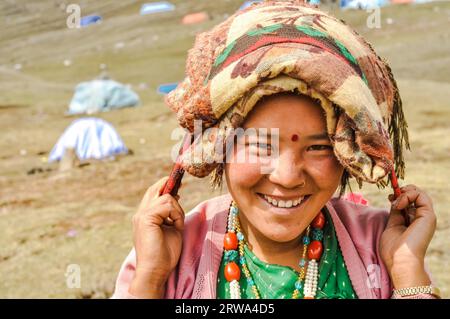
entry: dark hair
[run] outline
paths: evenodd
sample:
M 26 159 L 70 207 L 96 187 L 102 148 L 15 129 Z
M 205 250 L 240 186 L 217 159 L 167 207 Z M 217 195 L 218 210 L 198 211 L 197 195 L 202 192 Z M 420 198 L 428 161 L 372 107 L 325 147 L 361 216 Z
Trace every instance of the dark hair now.
M 341 198 L 345 193 L 346 188 L 348 187 L 350 190 L 350 192 L 352 192 L 350 182 L 351 175 L 344 169 L 344 171 L 341 178 L 339 189 L 339 196 L 337 197 Z

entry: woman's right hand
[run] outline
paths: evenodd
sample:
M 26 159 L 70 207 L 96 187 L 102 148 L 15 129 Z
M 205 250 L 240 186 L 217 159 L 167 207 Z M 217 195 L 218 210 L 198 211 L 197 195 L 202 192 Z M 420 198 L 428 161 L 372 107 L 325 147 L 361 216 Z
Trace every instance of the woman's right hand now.
M 163 298 L 164 292 L 165 284 L 170 274 L 176 266 L 180 257 L 182 246 L 182 237 L 185 213 L 177 201 L 179 197 L 174 198 L 169 194 L 158 196 L 169 177 L 164 177 L 157 182 L 148 189 L 141 202 L 137 212 L 133 217 L 133 238 L 136 255 L 136 269 L 135 276 L 130 287 L 130 293 L 136 297 L 159 298 Z

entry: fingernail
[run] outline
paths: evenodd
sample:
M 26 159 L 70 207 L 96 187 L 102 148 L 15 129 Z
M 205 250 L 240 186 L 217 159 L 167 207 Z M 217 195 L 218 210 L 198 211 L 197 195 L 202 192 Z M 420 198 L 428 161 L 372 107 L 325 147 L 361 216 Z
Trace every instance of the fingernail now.
M 392 204 L 393 207 L 397 207 L 398 203 L 398 199 L 397 199 L 393 201 Z

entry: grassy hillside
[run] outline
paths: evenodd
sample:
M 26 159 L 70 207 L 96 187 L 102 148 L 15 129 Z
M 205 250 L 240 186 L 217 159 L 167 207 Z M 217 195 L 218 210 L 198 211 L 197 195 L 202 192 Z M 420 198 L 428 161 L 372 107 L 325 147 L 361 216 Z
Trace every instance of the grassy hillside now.
M 83 15 L 100 14 L 104 19 L 101 24 L 79 29 L 67 29 L 66 14 L 63 0 L 42 1 L 6 0 L 0 2 L 0 124 L 2 134 L 0 142 L 0 297 L 25 297 L 102 298 L 111 294 L 120 264 L 132 245 L 130 219 L 147 187 L 159 178 L 167 174 L 171 166 L 169 155 L 174 142 L 170 138 L 170 133 L 177 125 L 175 118 L 168 110 L 155 88 L 161 83 L 179 81 L 183 77 L 186 52 L 192 45 L 196 34 L 216 24 L 239 8 L 241 1 L 171 1 L 178 6 L 175 12 L 140 17 L 139 8 L 144 1 L 79 1 Z M 446 137 L 450 134 L 448 123 L 450 92 L 450 2 L 437 2 L 423 5 L 403 5 L 386 7 L 381 10 L 381 29 L 370 29 L 366 27 L 367 12 L 330 10 L 367 37 L 379 54 L 390 62 L 399 84 L 410 129 L 412 152 L 407 154 L 408 175 L 405 183 L 414 183 L 427 190 L 432 197 L 438 218 L 438 230 L 429 250 L 427 261 L 436 281 L 446 297 L 450 297 L 449 250 L 450 221 L 448 187 L 450 145 Z M 141 96 L 142 106 L 94 115 L 112 123 L 134 154 L 111 161 L 83 166 L 66 173 L 59 173 L 56 166 L 45 163 L 46 157 L 63 130 L 76 118 L 64 115 L 76 84 L 97 77 L 102 63 L 114 79 L 131 85 Z M 187 177 L 181 192 L 181 203 L 186 212 L 202 200 L 220 193 L 208 191 L 208 181 Z M 79 264 L 82 271 L 82 289 L 67 289 L 65 274 L 68 264 Z M 380 191 L 370 184 L 361 190 L 373 205 L 387 207 L 387 190 Z M 210 14 L 212 20 L 198 25 L 184 26 L 179 23 L 184 14 L 204 10 Z M 43 173 L 27 175 L 32 168 L 43 168 Z M 65 60 L 71 60 L 71 66 L 64 66 Z

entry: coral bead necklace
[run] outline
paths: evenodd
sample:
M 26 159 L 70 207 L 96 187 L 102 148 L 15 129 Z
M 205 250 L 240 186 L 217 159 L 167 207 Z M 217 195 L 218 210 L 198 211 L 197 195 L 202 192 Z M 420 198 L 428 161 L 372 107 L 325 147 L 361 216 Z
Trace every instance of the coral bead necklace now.
M 234 200 L 230 206 L 228 218 L 228 231 L 224 237 L 224 256 L 226 264 L 224 270 L 225 279 L 230 283 L 230 293 L 232 299 L 241 299 L 241 290 L 239 282 L 242 271 L 256 299 L 260 299 L 260 294 L 252 276 L 248 268 L 243 248 L 248 247 L 241 229 L 238 216 L 239 210 Z M 323 228 L 325 224 L 325 217 L 323 213 L 319 212 L 312 222 L 307 228 L 303 240 L 303 245 L 302 256 L 299 262 L 300 270 L 292 295 L 293 300 L 300 298 L 300 291 L 303 291 L 304 299 L 312 299 L 316 296 L 318 280 L 318 263 L 323 251 L 322 239 L 323 241 Z

